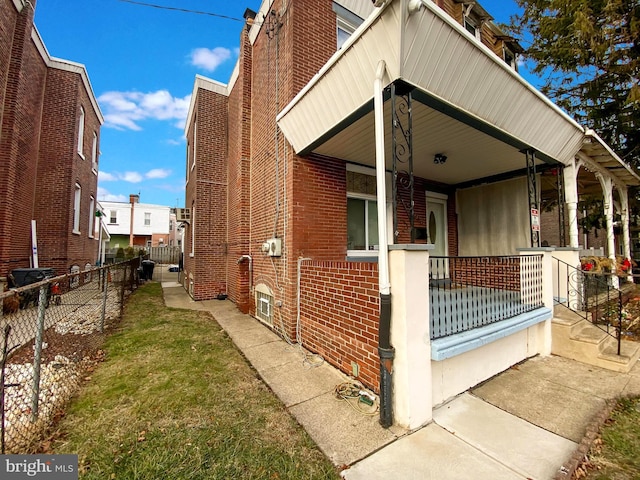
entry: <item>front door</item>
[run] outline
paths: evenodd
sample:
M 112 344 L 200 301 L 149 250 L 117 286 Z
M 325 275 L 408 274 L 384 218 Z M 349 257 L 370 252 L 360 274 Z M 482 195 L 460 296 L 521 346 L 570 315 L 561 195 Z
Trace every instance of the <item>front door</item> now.
M 426 213 L 427 243 L 433 244 L 435 248 L 431 250 L 430 255 L 436 257 L 444 257 L 448 255 L 447 214 L 447 196 L 433 192 L 426 192 Z M 448 278 L 448 266 L 445 259 L 441 259 L 431 262 L 432 268 L 431 277 L 437 279 Z

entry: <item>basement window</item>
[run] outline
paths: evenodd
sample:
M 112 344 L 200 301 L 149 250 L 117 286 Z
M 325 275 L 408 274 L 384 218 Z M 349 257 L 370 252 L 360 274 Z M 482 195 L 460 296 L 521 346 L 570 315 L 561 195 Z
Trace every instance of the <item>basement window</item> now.
M 269 325 L 273 325 L 273 296 L 265 292 L 256 290 L 256 317 Z

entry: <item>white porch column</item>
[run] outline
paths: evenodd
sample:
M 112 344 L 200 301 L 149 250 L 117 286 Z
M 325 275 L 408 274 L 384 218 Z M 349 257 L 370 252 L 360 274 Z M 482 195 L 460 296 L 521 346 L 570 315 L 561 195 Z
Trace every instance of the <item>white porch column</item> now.
M 618 188 L 619 193 L 621 202 L 621 212 L 623 231 L 623 250 L 625 258 L 631 259 L 631 251 L 630 236 L 629 221 L 630 219 L 629 214 L 628 188 Z M 628 276 L 627 279 L 628 281 L 633 283 L 633 276 Z
M 612 262 L 612 273 L 616 274 L 616 266 L 615 243 L 613 220 L 613 212 L 614 208 L 613 203 L 613 183 L 611 177 L 606 177 L 599 173 L 595 173 L 603 189 L 603 196 L 604 210 L 606 222 L 607 244 L 607 253 L 608 257 Z M 613 288 L 619 288 L 619 281 L 617 276 L 613 275 L 611 278 Z
M 429 286 L 429 251 L 434 245 L 410 244 L 408 245 L 389 245 L 389 258 L 390 282 L 392 286 L 391 340 L 395 350 L 395 356 L 393 370 L 393 401 L 394 423 L 411 430 L 423 425 L 432 419 L 432 389 L 430 327 Z
M 573 248 L 579 248 L 579 234 L 577 212 L 578 197 L 577 180 L 577 176 L 579 168 L 574 158 L 572 162 L 563 169 L 565 192 L 565 200 L 568 212 L 569 228 L 569 246 Z

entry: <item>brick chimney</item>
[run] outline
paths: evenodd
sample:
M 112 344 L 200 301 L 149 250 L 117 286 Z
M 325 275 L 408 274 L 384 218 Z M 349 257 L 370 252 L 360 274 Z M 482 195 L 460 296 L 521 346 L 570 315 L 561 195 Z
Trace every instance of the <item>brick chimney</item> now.
M 130 224 L 130 242 L 129 244 L 132 248 L 134 244 L 134 205 L 139 202 L 139 195 L 137 194 L 130 194 L 129 199 L 131 205 Z

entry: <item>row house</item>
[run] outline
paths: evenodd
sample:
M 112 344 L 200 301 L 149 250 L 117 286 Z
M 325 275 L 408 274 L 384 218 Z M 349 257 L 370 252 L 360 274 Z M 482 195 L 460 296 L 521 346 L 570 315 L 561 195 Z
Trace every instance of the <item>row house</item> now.
M 84 65 L 50 56 L 33 22 L 36 0 L 0 0 L 0 277 L 5 277 L 12 269 L 33 266 L 36 252 L 39 267 L 53 267 L 59 275 L 95 265 L 99 249 L 95 226 L 96 222 L 97 180 L 100 145 L 100 129 L 103 119 Z M 37 248 L 32 246 L 32 238 L 37 238 Z
M 131 194 L 129 202 L 117 202 L 99 201 L 104 214 L 102 220 L 110 236 L 109 249 L 125 248 L 131 246 L 140 248 L 155 247 L 178 246 L 177 239 L 177 223 L 170 207 L 160 205 L 139 203 L 139 195 Z
M 530 356 L 551 353 L 554 304 L 568 294 L 557 279 L 579 264 L 578 187 L 584 175 L 600 186 L 606 210 L 608 251 L 612 253 L 614 204 L 619 206 L 624 230 L 623 252 L 629 257 L 627 187 L 640 184 L 640 178 L 592 131 L 581 126 L 517 74 L 518 42 L 501 32 L 478 2 L 451 0 L 264 0 L 258 12 L 247 11 L 240 41 L 238 62 L 227 84 L 196 76 L 185 132 L 187 139 L 184 255 L 185 287 L 194 299 L 227 298 L 284 337 L 302 345 L 381 394 L 381 422 L 414 428 L 429 421 L 434 406 Z M 559 198 L 567 229 L 558 248 L 541 246 L 541 199 L 551 194 Z

